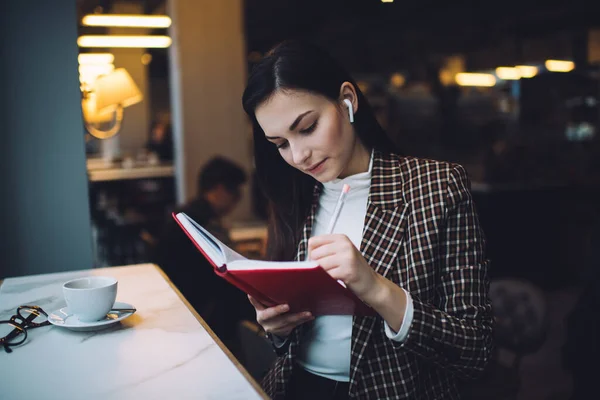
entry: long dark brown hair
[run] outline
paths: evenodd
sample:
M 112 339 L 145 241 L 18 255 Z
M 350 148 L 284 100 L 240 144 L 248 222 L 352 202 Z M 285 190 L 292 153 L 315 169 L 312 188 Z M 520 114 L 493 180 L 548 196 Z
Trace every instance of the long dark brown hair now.
M 242 99 L 244 109 L 253 123 L 254 153 L 257 179 L 269 203 L 269 233 L 267 249 L 267 258 L 273 260 L 290 260 L 294 258 L 304 225 L 311 208 L 316 180 L 310 176 L 292 167 L 283 160 L 275 145 L 266 140 L 264 131 L 258 123 L 255 114 L 256 108 L 279 90 L 299 90 L 322 96 L 339 105 L 340 87 L 345 82 L 351 83 L 356 90 L 359 107 L 356 113 L 353 126 L 360 141 L 368 149 L 376 149 L 383 152 L 396 152 L 395 146 L 380 126 L 368 102 L 348 72 L 326 52 L 315 45 L 300 41 L 285 41 L 272 49 L 266 55 L 252 70 Z

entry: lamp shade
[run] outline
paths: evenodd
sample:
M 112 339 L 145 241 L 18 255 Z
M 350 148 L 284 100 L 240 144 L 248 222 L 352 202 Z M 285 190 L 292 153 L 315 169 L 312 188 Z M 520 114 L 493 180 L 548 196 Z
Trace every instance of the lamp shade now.
M 111 114 L 120 107 L 124 108 L 142 101 L 143 96 L 139 89 L 127 71 L 123 68 L 119 68 L 108 74 L 99 77 L 94 84 L 94 89 L 96 108 L 96 113 L 99 115 Z
M 94 123 L 94 124 L 111 122 L 114 118 L 113 114 L 106 113 L 101 115 L 97 113 L 96 108 L 96 98 L 94 93 L 91 93 L 82 99 L 82 108 L 84 120 L 88 123 Z

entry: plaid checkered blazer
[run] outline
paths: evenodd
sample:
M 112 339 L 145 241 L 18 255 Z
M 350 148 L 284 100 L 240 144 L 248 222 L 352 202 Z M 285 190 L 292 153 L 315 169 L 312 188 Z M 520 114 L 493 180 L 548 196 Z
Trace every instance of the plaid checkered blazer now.
M 410 292 L 413 300 L 414 313 L 407 339 L 402 342 L 391 341 L 385 334 L 382 317 L 353 317 L 349 397 L 360 399 L 459 399 L 459 380 L 476 377 L 485 367 L 493 346 L 491 306 L 488 296 L 488 263 L 485 257 L 485 241 L 470 193 L 470 183 L 463 167 L 455 164 L 395 155 L 388 155 L 374 151 L 371 186 L 360 249 L 367 261 L 377 272 Z M 309 327 L 304 323 L 290 334 L 287 346 L 277 350 L 279 356 L 262 383 L 264 390 L 274 399 L 285 399 L 286 385 L 291 376 L 300 340 Z M 321 185 L 317 184 L 312 208 L 304 228 L 296 259 L 305 260 L 308 241 L 314 221 Z

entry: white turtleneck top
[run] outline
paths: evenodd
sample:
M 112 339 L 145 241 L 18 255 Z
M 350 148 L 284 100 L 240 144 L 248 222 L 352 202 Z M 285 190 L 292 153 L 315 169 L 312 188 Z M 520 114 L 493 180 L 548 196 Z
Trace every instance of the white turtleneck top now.
M 352 316 L 321 316 L 314 319 L 312 329 L 302 338 L 297 360 L 299 364 L 309 372 L 326 378 L 345 382 L 349 381 L 351 349 Z M 371 182 L 371 175 L 373 159 L 372 154 L 368 171 L 325 183 L 320 196 L 316 216 L 311 235 L 315 236 L 325 234 L 330 220 L 344 184 L 348 184 L 351 188 L 347 195 L 345 203 L 335 227 L 333 233 L 345 234 L 359 250 L 361 243 Z M 385 323 L 385 332 L 389 339 L 397 341 L 403 341 L 407 335 L 412 320 L 413 308 L 411 297 L 407 292 L 407 308 L 400 330 L 395 332 Z

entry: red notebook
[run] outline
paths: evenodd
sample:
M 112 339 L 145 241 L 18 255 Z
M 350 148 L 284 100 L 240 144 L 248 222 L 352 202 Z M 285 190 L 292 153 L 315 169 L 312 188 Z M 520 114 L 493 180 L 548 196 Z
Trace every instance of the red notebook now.
M 273 306 L 281 304 L 289 304 L 291 312 L 309 311 L 314 315 L 375 315 L 374 310 L 363 302 L 354 294 L 333 278 L 314 261 L 294 262 L 286 262 L 251 260 L 232 250 L 184 213 L 172 213 L 173 217 L 199 250 L 213 266 L 215 273 L 267 306 Z

